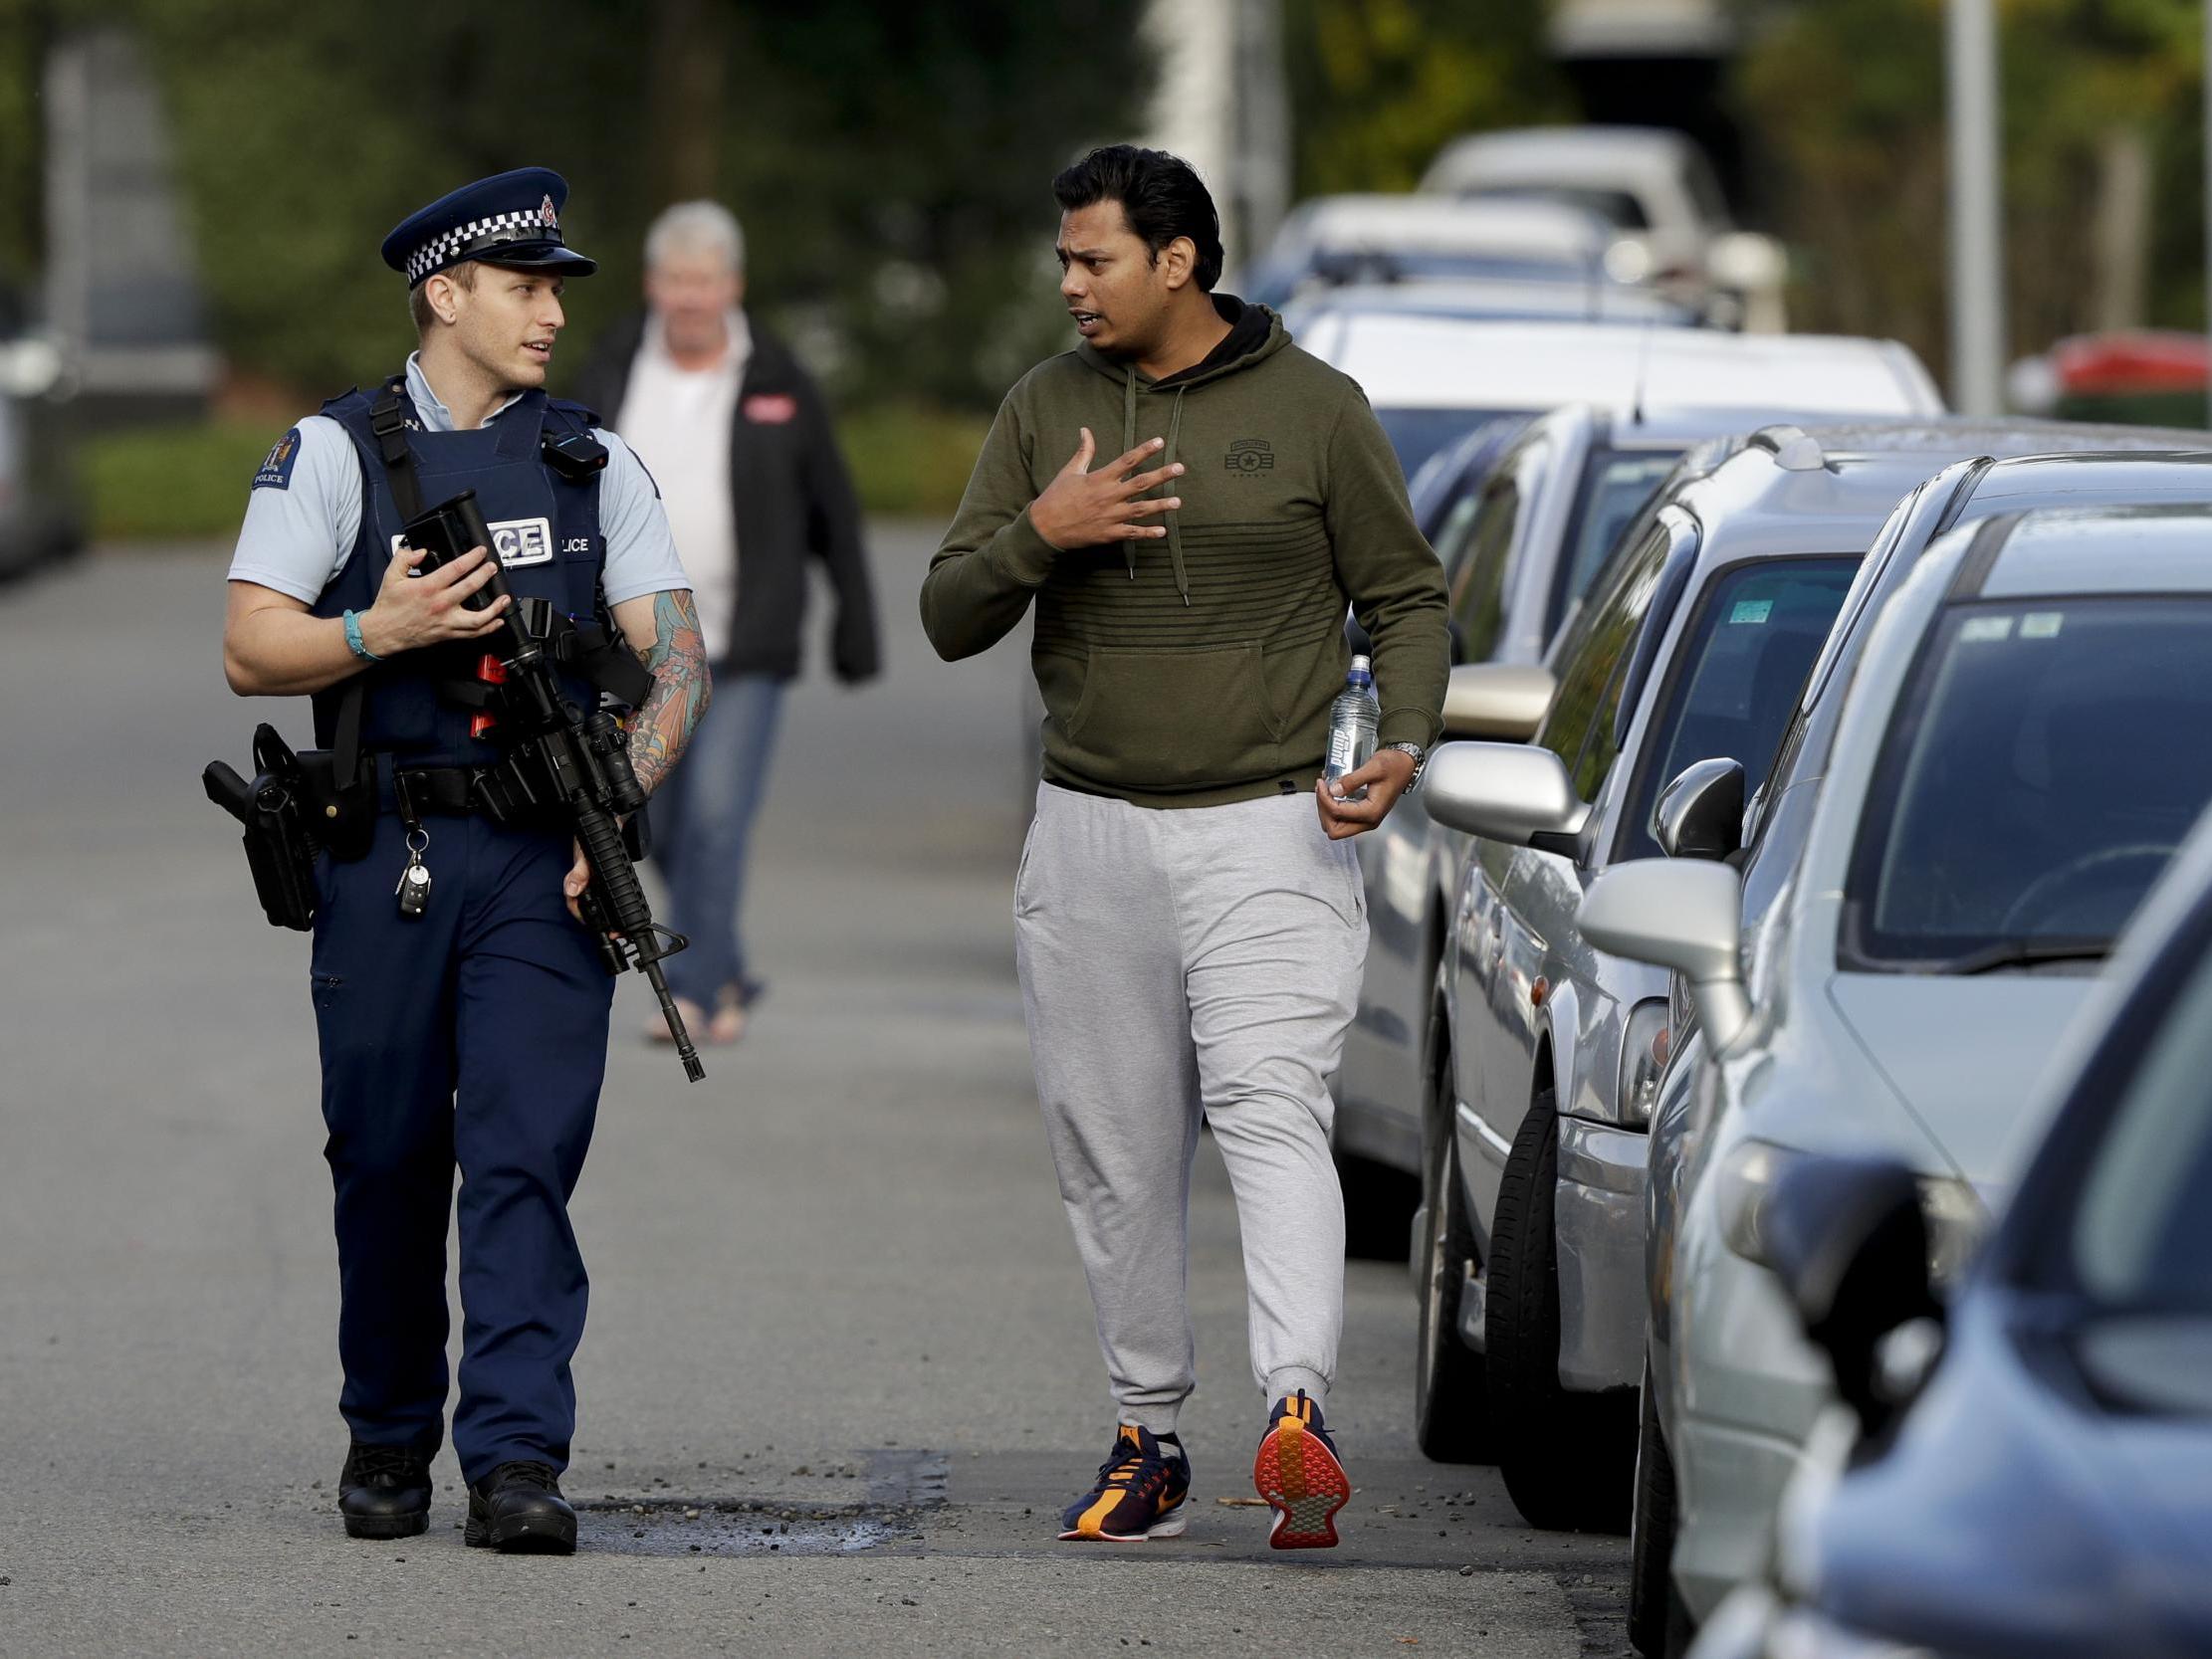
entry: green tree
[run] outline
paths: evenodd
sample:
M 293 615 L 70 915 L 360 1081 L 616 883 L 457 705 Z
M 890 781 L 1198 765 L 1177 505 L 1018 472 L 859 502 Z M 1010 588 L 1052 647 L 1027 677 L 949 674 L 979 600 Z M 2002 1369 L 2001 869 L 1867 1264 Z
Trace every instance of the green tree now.
M 1442 142 L 1465 131 L 1573 118 L 1573 105 L 1543 47 L 1543 8 L 1531 0 L 1469 6 L 1461 0 L 1285 0 L 1286 61 L 1294 118 L 1297 185 L 1300 195 L 1411 188 Z
M 532 162 L 555 167 L 571 181 L 568 235 L 602 260 L 602 275 L 577 294 L 564 358 L 572 365 L 594 330 L 636 301 L 642 232 L 670 197 L 715 185 L 747 223 L 754 302 L 829 364 L 835 388 L 853 399 L 920 399 L 987 408 L 1063 321 L 1038 265 L 1052 234 L 1048 177 L 1085 142 L 1124 137 L 1147 76 L 1132 29 L 1098 29 L 1095 9 L 1066 0 L 818 0 L 805 8 L 743 6 L 735 0 L 543 0 L 524 11 L 488 0 L 358 7 L 303 6 L 295 0 L 19 0 L 23 13 L 0 5 L 0 227 L 36 222 L 35 181 L 16 136 L 34 127 L 38 37 L 20 18 L 35 14 L 57 28 L 113 19 L 135 27 L 168 101 L 182 184 L 217 341 L 237 368 L 300 389 L 333 388 L 383 371 L 410 342 L 402 293 L 374 252 L 384 230 L 433 194 L 485 173 Z M 0 242 L 0 271 L 25 268 L 12 233 Z
M 1750 44 L 1738 71 L 1737 90 L 1764 168 L 1761 193 L 1798 256 L 1792 314 L 1798 326 L 1899 335 L 1938 367 L 1948 360 L 1943 0 L 1825 0 L 1819 4 L 1747 6 Z M 2002 0 L 1999 8 L 2008 313 L 2014 351 L 2038 351 L 2057 335 L 2091 326 L 2097 279 L 2091 227 L 2104 183 L 2101 158 L 2114 133 L 2132 134 L 2148 146 L 2154 176 L 2148 321 L 2196 327 L 2203 315 L 2200 0 Z

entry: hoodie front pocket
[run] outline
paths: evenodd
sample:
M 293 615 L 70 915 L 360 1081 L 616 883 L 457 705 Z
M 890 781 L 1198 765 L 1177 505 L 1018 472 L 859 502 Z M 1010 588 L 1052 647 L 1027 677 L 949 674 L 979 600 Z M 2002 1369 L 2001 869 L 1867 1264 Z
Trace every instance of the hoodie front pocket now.
M 1152 788 L 1239 781 L 1274 769 L 1283 724 L 1268 690 L 1259 645 L 1246 643 L 1227 647 L 1164 651 L 1090 647 L 1082 690 L 1065 729 L 1071 766 L 1101 782 Z

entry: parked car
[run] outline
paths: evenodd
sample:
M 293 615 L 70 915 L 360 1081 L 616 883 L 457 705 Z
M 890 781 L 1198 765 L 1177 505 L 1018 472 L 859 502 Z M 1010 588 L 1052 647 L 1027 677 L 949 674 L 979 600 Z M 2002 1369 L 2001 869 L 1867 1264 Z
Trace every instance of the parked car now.
M 1747 978 L 1760 982 L 1765 916 L 1798 865 L 1815 801 L 1827 775 L 1842 709 L 1874 622 L 1941 530 L 2037 507 L 2212 502 L 2212 433 L 2027 421 L 1991 425 L 1979 440 L 1983 455 L 1948 466 L 1904 497 L 1877 536 L 1841 615 L 1799 698 L 1764 783 L 1752 791 L 1742 822 L 1740 851 L 1723 823 L 1713 845 L 1742 872 L 1742 936 Z M 1667 1452 L 1661 1428 L 1670 1378 L 1668 1301 L 1683 1175 L 1706 1120 L 1686 1110 L 1687 1096 L 1678 1092 L 1656 1111 L 1652 1122 L 1645 1236 L 1650 1357 L 1640 1430 L 1640 1463 L 1654 1478 L 1640 1486 L 1632 1533 L 1632 1625 L 1656 1651 L 1668 1602 L 1672 1524 Z M 1702 1046 L 1678 996 L 1669 1034 L 1676 1072 L 1695 1073 Z M 1848 441 L 1848 432 L 1823 433 L 1830 443 Z
M 1295 339 L 1310 327 L 1320 327 L 1327 312 L 1336 310 L 1486 320 L 1577 321 L 1699 327 L 1705 321 L 1698 311 L 1650 289 L 1616 283 L 1494 278 L 1403 280 L 1313 289 L 1285 303 L 1282 318 Z
M 1780 290 L 1786 269 L 1782 251 L 1769 238 L 1737 231 L 1706 156 L 1681 132 L 1658 128 L 1608 125 L 1543 127 L 1485 132 L 1455 138 L 1439 151 L 1421 180 L 1422 191 L 1483 200 L 1538 199 L 1563 202 L 1597 213 L 1637 246 L 1640 258 L 1615 263 L 1623 277 L 1654 282 L 1672 294 L 1697 304 L 1716 291 L 1762 311 L 1761 327 L 1781 328 Z
M 1662 798 L 1661 823 L 1677 857 L 1620 866 L 1592 884 L 1580 917 L 1587 939 L 1683 974 L 1703 1041 L 1688 1111 L 1687 1154 L 1675 1165 L 1663 1307 L 1650 1347 L 1637 1525 L 1645 1537 L 1636 1612 L 1640 1645 L 1661 1652 L 1757 1566 L 1772 1514 L 1830 1392 L 1825 1367 L 1799 1336 L 1768 1262 L 1764 1217 L 1776 1181 L 1808 1152 L 1904 1158 L 1914 1170 L 1940 1277 L 1963 1258 L 2004 1178 L 2007 1141 L 2111 941 L 2212 796 L 2212 686 L 2200 672 L 2212 639 L 2212 501 L 2189 507 L 2039 510 L 1951 529 L 1929 549 L 1872 627 L 1845 703 L 1799 866 L 1765 922 L 1755 1004 L 1745 991 L 1739 876 L 1725 861 L 1733 793 L 1715 766 L 1693 767 Z
M 1484 321 L 1332 307 L 1309 324 L 1298 343 L 1359 381 L 1411 478 L 1431 454 L 1473 427 L 1503 415 L 1527 416 L 1573 403 L 1592 403 L 1614 410 L 1710 408 L 1785 410 L 1811 406 L 1835 418 L 1931 416 L 1942 412 L 1941 397 L 1920 360 L 1898 342 L 1845 336 L 1732 334 L 1706 329 L 1650 326 L 1633 332 L 1607 324 Z
M 1826 771 L 1838 717 L 1872 621 L 1906 578 L 1936 535 L 1959 524 L 2039 507 L 2083 507 L 2127 503 L 2204 503 L 2212 496 L 2212 432 L 2018 420 L 1986 426 L 1979 457 L 1949 465 L 1905 497 L 1878 535 L 1829 643 L 1808 679 L 1764 784 L 1750 793 L 1742 831 L 1746 936 L 1754 937 L 1767 909 L 1794 867 L 1804 844 L 1807 818 Z M 1823 433 L 1831 443 L 1850 443 L 1848 431 Z
M 35 326 L 9 294 L 0 290 L 0 580 L 23 573 L 82 544 L 83 522 L 70 433 L 65 420 L 69 368 L 59 345 Z
M 1552 201 L 1461 202 L 1436 196 L 1369 194 L 1320 197 L 1303 202 L 1286 217 L 1262 257 L 1239 279 L 1242 298 L 1280 310 L 1305 293 L 1351 284 L 1391 283 L 1411 279 L 1478 279 L 1549 282 L 1579 288 L 1610 283 L 1605 256 L 1618 237 L 1605 220 L 1585 208 Z
M 1446 1457 L 1478 1450 L 1483 1398 L 1508 1491 L 1523 1515 L 1542 1526 L 1627 1524 L 1643 1345 L 1645 1134 L 1661 1065 L 1654 1045 L 1670 1025 L 1664 972 L 1594 948 L 1575 924 L 1583 889 L 1609 865 L 1659 852 L 1654 816 L 1661 788 L 1695 758 L 1743 757 L 1754 784 L 1871 540 L 1899 494 L 1975 441 L 1934 422 L 1866 430 L 1853 450 L 1831 449 L 1800 429 L 1764 432 L 1707 474 L 1668 487 L 1551 655 L 1557 685 L 1531 743 L 1443 744 L 1422 785 L 1431 817 L 1478 837 L 1455 890 L 1433 1023 L 1438 1039 L 1425 1122 L 1417 1422 L 1425 1450 Z M 1453 671 L 1460 720 L 1489 710 L 1501 731 L 1530 671 L 1482 667 Z
M 1808 1159 L 1785 1175 L 1773 1197 L 1770 1253 L 1796 1320 L 1826 1358 L 1846 1408 L 1831 1408 L 1787 1496 L 1767 1570 L 1725 1602 L 1697 1643 L 1694 1659 L 1803 1659 L 1883 1654 L 1989 1659 L 2060 1653 L 2072 1659 L 2184 1659 L 2212 1646 L 2212 822 L 2201 822 L 2115 952 L 2109 980 L 2055 1075 L 2048 1126 L 1986 1247 L 1945 1298 L 1927 1277 L 1915 1169 L 1880 1159 Z
M 1520 426 L 1511 444 L 1444 504 L 1430 534 L 1447 577 L 1454 662 L 1538 666 L 1572 605 L 1579 601 L 1606 557 L 1691 447 L 1783 418 L 1784 410 L 1616 411 L 1572 404 Z M 1355 842 L 1369 901 L 1370 948 L 1358 1013 L 1348 1034 L 1338 1082 L 1337 1143 L 1349 1223 L 1362 1254 L 1394 1254 L 1406 1248 L 1422 1160 L 1438 963 L 1466 853 L 1467 839 L 1415 810 L 1395 812 L 1380 828 Z M 1488 736 L 1486 727 L 1450 726 L 1446 738 Z M 1653 387 L 1654 397 L 1695 396 L 1695 386 Z M 1702 465 L 1709 468 L 1730 451 L 1720 444 Z M 1798 394 L 1809 403 L 1820 394 L 1810 385 Z

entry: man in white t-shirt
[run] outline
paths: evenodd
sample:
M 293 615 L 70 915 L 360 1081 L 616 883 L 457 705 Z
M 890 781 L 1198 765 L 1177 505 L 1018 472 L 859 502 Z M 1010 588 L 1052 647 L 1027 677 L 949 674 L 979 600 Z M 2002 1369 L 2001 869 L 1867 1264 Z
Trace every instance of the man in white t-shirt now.
M 846 685 L 872 678 L 879 666 L 876 623 L 855 499 L 818 389 L 788 349 L 745 311 L 745 245 L 742 229 L 727 208 L 703 200 L 671 207 L 651 226 L 646 243 L 646 310 L 604 341 L 578 385 L 579 398 L 612 420 L 656 480 L 696 599 L 716 693 L 682 770 L 652 804 L 655 855 L 670 888 L 669 923 L 693 940 L 669 965 L 669 978 L 694 1029 L 716 1043 L 735 1041 L 760 990 L 741 940 L 739 922 L 750 828 L 767 784 L 785 685 L 798 673 L 809 564 L 821 561 L 837 602 L 830 638 L 832 667 Z

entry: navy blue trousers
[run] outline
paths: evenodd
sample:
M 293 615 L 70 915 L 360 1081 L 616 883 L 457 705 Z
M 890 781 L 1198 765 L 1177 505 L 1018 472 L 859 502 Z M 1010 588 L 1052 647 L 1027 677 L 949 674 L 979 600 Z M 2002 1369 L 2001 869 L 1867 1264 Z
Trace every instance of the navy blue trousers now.
M 588 1283 L 566 1212 L 590 1140 L 604 1068 L 612 984 L 587 933 L 565 911 L 561 882 L 573 856 L 566 836 L 500 828 L 478 818 L 427 818 L 433 894 L 425 917 L 402 919 L 393 893 L 407 859 L 402 822 L 383 813 L 369 854 L 354 862 L 322 861 L 312 966 L 340 1274 L 341 1413 L 357 1441 L 435 1452 L 442 1438 L 447 1372 L 446 1243 L 457 1169 L 463 1344 L 453 1437 L 465 1476 L 473 1484 L 510 1459 L 566 1466 L 575 1410 L 570 1365 L 584 1323 Z

